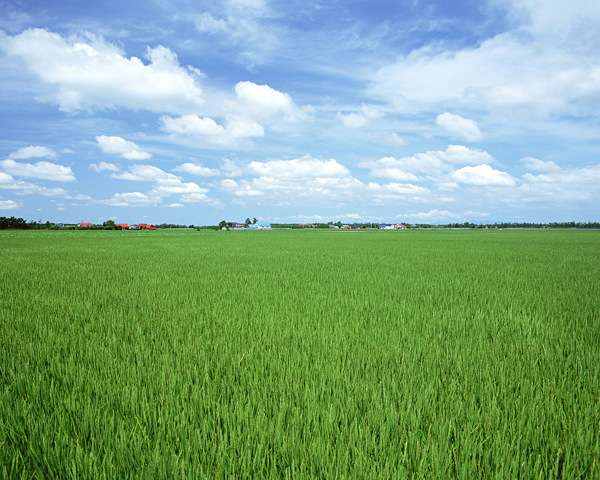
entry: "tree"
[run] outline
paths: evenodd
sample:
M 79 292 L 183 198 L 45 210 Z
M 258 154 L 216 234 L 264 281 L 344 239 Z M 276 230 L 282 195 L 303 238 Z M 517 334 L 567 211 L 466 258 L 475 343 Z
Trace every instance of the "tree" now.
M 225 220 L 221 220 L 223 221 L 220 221 L 218 227 L 219 225 L 219 229 L 222 229 L 227 227 L 227 222 Z
M 246 226 L 250 225 L 251 221 L 250 218 L 246 218 L 245 222 L 244 222 Z
M 257 218 L 253 218 L 253 219 L 252 223 L 255 224 L 257 223 Z
M 116 228 L 115 224 L 113 220 L 109 220 L 105 222 L 104 221 L 104 225 L 106 229 L 116 229 Z

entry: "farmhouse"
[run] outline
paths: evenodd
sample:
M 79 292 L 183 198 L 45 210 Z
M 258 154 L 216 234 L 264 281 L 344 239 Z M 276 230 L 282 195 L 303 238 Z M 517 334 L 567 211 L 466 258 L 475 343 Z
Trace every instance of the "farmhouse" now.
M 141 223 L 134 228 L 145 230 L 156 230 L 156 227 L 153 226 L 149 224 Z
M 266 223 L 259 223 L 255 224 L 249 224 L 248 227 L 249 229 L 254 230 L 258 230 L 271 229 L 271 228 L 270 224 Z
M 93 224 L 88 222 L 84 222 L 82 223 L 78 223 L 79 227 L 92 227 L 93 225 Z
M 116 227 L 121 227 L 123 229 L 129 229 L 129 225 L 127 224 L 115 224 Z
M 379 225 L 379 229 L 406 229 L 406 226 L 402 224 L 398 223 L 400 224 L 385 224 Z

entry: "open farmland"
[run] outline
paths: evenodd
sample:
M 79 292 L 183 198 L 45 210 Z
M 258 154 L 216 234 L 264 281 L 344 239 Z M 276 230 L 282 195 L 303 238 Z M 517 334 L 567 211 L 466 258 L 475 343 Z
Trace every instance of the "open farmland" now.
M 246 477 L 329 478 L 600 478 L 600 231 L 349 231 L 202 232 L 181 230 L 148 232 L 0 232 L 0 476 L 9 478 Z

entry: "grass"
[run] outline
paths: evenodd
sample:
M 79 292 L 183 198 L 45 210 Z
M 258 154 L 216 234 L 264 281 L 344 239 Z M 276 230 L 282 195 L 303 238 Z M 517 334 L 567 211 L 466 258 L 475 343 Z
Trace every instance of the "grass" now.
M 0 474 L 8 478 L 257 478 L 600 478 L 600 233 L 592 231 L 505 231 L 309 232 L 283 231 L 263 232 L 0 232 Z

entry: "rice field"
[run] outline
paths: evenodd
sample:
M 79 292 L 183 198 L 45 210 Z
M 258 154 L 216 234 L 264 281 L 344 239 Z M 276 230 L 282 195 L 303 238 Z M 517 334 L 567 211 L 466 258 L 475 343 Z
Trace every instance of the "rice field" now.
M 193 230 L 149 231 L 0 231 L 0 478 L 352 478 L 600 478 L 600 231 L 555 230 L 451 231 L 320 231 L 200 232 Z

